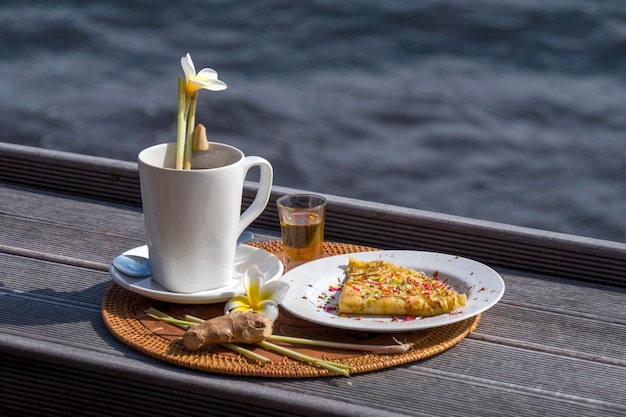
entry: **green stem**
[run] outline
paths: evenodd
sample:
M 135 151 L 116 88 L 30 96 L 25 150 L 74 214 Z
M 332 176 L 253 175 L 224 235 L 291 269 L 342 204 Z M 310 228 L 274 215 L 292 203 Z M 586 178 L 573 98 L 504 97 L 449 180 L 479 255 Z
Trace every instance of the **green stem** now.
M 320 346 L 344 349 L 372 352 L 382 354 L 389 354 L 402 353 L 407 351 L 411 348 L 411 344 L 404 344 L 400 343 L 396 345 L 377 345 L 357 344 L 337 342 L 316 340 L 276 335 L 271 335 L 268 340 L 293 344 Z
M 144 312 L 149 316 L 159 320 L 176 326 L 185 330 L 187 329 L 190 324 L 195 324 L 188 321 L 176 319 L 151 307 Z
M 199 324 L 205 322 L 205 320 L 191 315 L 185 315 L 184 317 L 187 321 Z
M 186 136 L 186 120 L 187 108 L 185 86 L 185 82 L 180 76 L 178 79 L 178 102 L 177 125 L 176 155 L 175 164 L 175 169 L 183 169 L 184 156 Z
M 184 156 L 184 160 L 183 165 L 184 169 L 191 169 L 191 158 L 193 150 L 193 134 L 195 126 L 195 122 L 197 99 L 198 92 L 196 91 L 190 96 L 189 101 L 189 106 L 186 133 Z
M 244 348 L 230 343 L 225 343 L 220 345 L 249 358 L 263 363 L 268 363 L 272 361 L 266 357 Z
M 334 373 L 349 377 L 349 366 L 319 359 L 302 354 L 272 343 L 266 341 L 262 341 L 255 344 L 265 349 L 274 351 L 295 359 L 326 369 Z

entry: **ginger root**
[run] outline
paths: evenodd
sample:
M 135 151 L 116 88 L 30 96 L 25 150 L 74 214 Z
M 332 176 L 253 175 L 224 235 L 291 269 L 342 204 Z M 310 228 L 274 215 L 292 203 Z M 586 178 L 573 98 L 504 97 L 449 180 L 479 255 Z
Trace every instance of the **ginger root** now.
M 241 312 L 213 318 L 197 325 L 189 326 L 183 337 L 183 342 L 185 347 L 190 350 L 197 350 L 205 346 L 226 343 L 245 343 L 250 344 L 259 342 L 264 340 L 272 334 L 273 330 L 273 322 L 270 318 L 263 314 L 247 312 Z

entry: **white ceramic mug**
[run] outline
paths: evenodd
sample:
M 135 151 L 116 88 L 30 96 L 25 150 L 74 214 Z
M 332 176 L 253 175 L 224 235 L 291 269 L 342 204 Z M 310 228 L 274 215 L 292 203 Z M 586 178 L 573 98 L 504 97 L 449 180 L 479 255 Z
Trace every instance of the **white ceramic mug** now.
M 195 151 L 192 160 L 192 170 L 175 170 L 175 142 L 153 146 L 142 151 L 138 157 L 141 191 L 152 278 L 157 283 L 172 292 L 189 293 L 219 288 L 228 284 L 233 277 L 233 271 L 237 236 L 263 212 L 269 200 L 273 176 L 272 166 L 267 160 L 254 156 L 246 156 L 238 149 L 225 144 L 211 143 L 208 151 Z M 248 170 L 256 166 L 260 167 L 259 189 L 251 205 L 241 214 L 243 184 Z

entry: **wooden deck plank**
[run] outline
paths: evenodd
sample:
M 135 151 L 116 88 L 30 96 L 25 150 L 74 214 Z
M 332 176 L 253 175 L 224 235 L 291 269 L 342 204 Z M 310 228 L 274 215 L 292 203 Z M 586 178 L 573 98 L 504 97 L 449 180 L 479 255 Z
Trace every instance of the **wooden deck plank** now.
M 607 285 L 568 280 L 547 275 L 503 268 L 498 268 L 507 286 L 505 293 L 505 300 L 512 299 L 519 306 L 528 306 L 532 308 L 559 313 L 574 312 L 582 317 L 590 316 L 610 322 L 626 324 L 626 313 L 622 304 L 626 293 L 626 289 Z M 597 309 L 599 301 L 597 297 L 602 297 L 600 304 L 604 307 L 601 311 Z
M 78 228 L 97 230 L 105 230 L 113 234 L 117 234 L 131 237 L 135 236 L 141 238 L 145 235 L 142 212 L 140 208 L 124 206 L 113 203 L 74 197 L 70 199 L 66 195 L 23 188 L 23 187 L 0 184 L 0 213 L 11 217 L 35 220 L 48 224 L 69 225 Z
M 145 244 L 145 239 L 123 236 L 101 229 L 97 231 L 80 226 L 76 227 L 72 224 L 53 224 L 43 223 L 37 220 L 17 218 L 0 214 L 0 227 L 3 231 L 0 235 L 0 246 L 6 252 L 21 254 L 20 249 L 33 254 L 30 255 L 54 260 L 60 257 L 69 263 L 78 263 L 82 261 L 93 264 L 98 264 L 102 270 L 108 265 L 113 257 L 128 249 Z
M 444 372 L 490 384 L 503 386 L 512 385 L 523 391 L 531 391 L 557 397 L 585 398 L 591 402 L 604 403 L 616 409 L 626 409 L 626 397 L 623 386 L 624 366 L 600 363 L 590 360 L 562 356 L 554 353 L 544 352 L 487 342 L 470 337 L 445 354 L 429 358 L 423 361 L 414 363 L 411 367 L 427 368 L 433 372 Z M 585 384 L 581 384 L 578 378 L 585 378 Z
M 0 409 L 4 416 L 49 416 L 114 417 L 137 417 L 219 416 L 229 417 L 234 416 L 255 417 L 316 416 L 312 412 L 300 413 L 296 405 L 289 409 L 287 403 L 280 409 L 282 405 L 266 401 L 256 401 L 246 395 L 237 395 L 234 391 L 226 392 L 204 387 L 194 390 L 192 385 L 160 385 L 153 382 L 159 377 L 155 375 L 141 375 L 141 379 L 130 379 L 118 374 L 101 373 L 102 369 L 85 366 L 75 368 L 37 358 L 26 358 L 6 354 L 0 364 L 0 384 L 3 388 L 0 394 Z M 364 408 L 345 415 L 358 416 L 361 410 L 364 417 L 374 416 Z M 317 414 L 332 417 L 342 415 L 329 413 L 324 408 L 316 410 Z M 252 392 L 253 383 L 245 387 Z M 124 365 L 130 362 L 124 358 Z
M 626 410 L 624 403 L 602 394 L 597 397 L 585 394 L 579 395 L 569 389 L 574 385 L 565 381 L 560 385 L 547 386 L 528 382 L 535 380 L 495 381 L 489 377 L 485 378 L 475 374 L 471 370 L 457 369 L 449 372 L 445 366 L 427 367 L 419 363 L 409 367 L 405 366 L 382 372 L 374 377 L 368 377 L 356 375 L 351 378 L 351 389 L 344 388 L 341 380 L 325 384 L 321 381 L 291 381 L 290 389 L 297 389 L 303 393 L 313 389 L 330 399 L 340 399 L 349 396 L 348 401 L 368 402 L 373 400 L 367 397 L 367 393 L 376 392 L 375 401 L 383 407 L 411 415 L 462 416 L 474 415 L 481 416 L 530 416 L 547 415 L 551 416 L 594 415 L 605 415 L 618 416 Z M 461 364 L 472 362 L 478 365 L 485 365 L 474 355 L 465 355 L 464 360 L 460 360 Z M 520 360 L 518 356 L 512 356 L 511 365 L 524 366 L 528 364 Z M 462 344 L 452 349 L 457 350 Z M 614 388 L 611 392 L 619 391 Z

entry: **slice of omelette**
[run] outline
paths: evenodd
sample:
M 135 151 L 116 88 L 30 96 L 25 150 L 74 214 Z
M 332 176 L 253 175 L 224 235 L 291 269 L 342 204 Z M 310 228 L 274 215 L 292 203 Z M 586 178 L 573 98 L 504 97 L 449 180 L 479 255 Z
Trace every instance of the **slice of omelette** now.
M 350 257 L 346 273 L 346 279 L 341 292 L 338 305 L 340 313 L 351 314 L 424 316 L 433 316 L 449 312 L 465 305 L 467 301 L 466 295 L 458 293 L 449 286 L 439 280 L 438 273 L 433 277 L 428 277 L 424 273 L 400 266 L 387 261 L 377 260 L 366 262 Z

